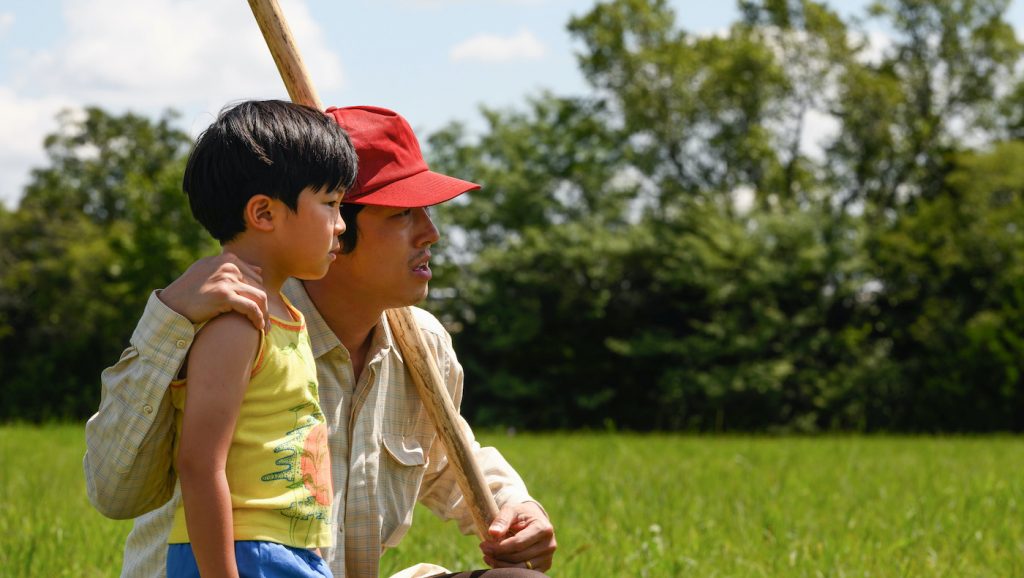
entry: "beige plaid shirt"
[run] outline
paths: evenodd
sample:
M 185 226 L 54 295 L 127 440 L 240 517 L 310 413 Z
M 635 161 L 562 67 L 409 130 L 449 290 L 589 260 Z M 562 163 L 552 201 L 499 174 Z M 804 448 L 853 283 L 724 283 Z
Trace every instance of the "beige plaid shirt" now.
M 367 365 L 357 383 L 349 354 L 316 310 L 300 282 L 292 280 L 285 285 L 284 294 L 305 315 L 318 370 L 320 401 L 328 424 L 334 488 L 335 547 L 323 552 L 336 578 L 376 578 L 383 549 L 397 545 L 412 523 L 414 503 L 418 500 L 444 519 L 456 519 L 464 534 L 473 531 L 472 520 L 429 419 L 419 399 L 384 316 L 375 328 Z M 168 534 L 180 496 L 172 466 L 173 409 L 169 402 L 168 385 L 180 368 L 196 331 L 193 325 L 164 305 L 154 293 L 121 360 L 103 373 L 101 407 L 86 425 L 87 452 L 83 462 L 89 498 L 98 510 L 114 519 L 137 517 L 126 544 L 122 577 L 164 577 Z M 448 334 L 435 317 L 417 308 L 414 315 L 457 407 L 462 400 L 463 375 Z M 474 441 L 475 453 L 499 507 L 531 500 L 520 477 L 494 448 L 482 448 Z M 469 425 L 462 421 L 470 440 L 474 440 Z

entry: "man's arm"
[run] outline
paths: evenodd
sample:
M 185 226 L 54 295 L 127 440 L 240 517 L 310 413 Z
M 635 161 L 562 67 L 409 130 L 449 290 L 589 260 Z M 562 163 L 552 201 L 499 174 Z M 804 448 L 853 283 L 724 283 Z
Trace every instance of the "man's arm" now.
M 100 408 L 86 425 L 87 451 L 83 461 L 88 496 L 94 507 L 104 515 L 117 519 L 134 518 L 163 504 L 172 494 L 175 480 L 172 468 L 173 415 L 166 389 L 185 359 L 195 334 L 194 323 L 203 322 L 226 310 L 235 310 L 246 315 L 254 325 L 262 326 L 266 301 L 258 271 L 230 254 L 200 260 L 161 293 L 152 295 L 127 348 L 118 362 L 103 372 Z
M 460 415 L 460 426 L 472 443 L 474 455 L 483 472 L 485 480 L 494 496 L 500 512 L 489 528 L 490 539 L 480 544 L 486 563 L 493 567 L 526 567 L 527 561 L 533 569 L 545 571 L 551 567 L 554 552 L 557 547 L 553 527 L 542 507 L 530 496 L 524 483 L 519 475 L 495 448 L 480 446 L 467 422 Z M 428 461 L 428 471 L 424 479 L 419 498 L 422 503 L 444 519 L 455 518 L 464 534 L 472 533 L 473 521 L 446 457 L 441 443 L 436 440 L 431 449 Z M 450 337 L 434 318 L 423 319 L 418 314 L 417 319 L 423 329 L 424 337 L 434 354 L 456 407 L 460 407 L 463 393 L 463 371 L 455 356 Z
M 86 423 L 86 452 L 83 462 L 88 496 L 94 507 L 105 516 L 117 519 L 133 518 L 160 506 L 172 495 L 175 479 L 171 468 L 173 433 L 173 410 L 166 390 L 186 356 L 194 335 L 194 327 L 189 321 L 167 308 L 154 292 L 131 339 L 131 346 L 126 349 L 117 363 L 103 371 L 100 408 Z

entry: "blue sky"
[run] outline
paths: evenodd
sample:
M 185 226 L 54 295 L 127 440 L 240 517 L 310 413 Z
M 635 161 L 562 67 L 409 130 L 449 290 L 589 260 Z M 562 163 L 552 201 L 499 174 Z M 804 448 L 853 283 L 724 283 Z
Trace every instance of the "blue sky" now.
M 181 126 L 194 134 L 203 129 L 226 102 L 249 98 L 287 98 L 246 2 L 242 0 L 7 0 L 0 5 L 0 165 L 0 201 L 12 206 L 27 181 L 29 168 L 45 164 L 41 138 L 56 127 L 55 116 L 62 108 L 98 105 L 115 112 L 129 110 L 154 115 L 171 106 L 182 112 Z M 526 96 L 547 88 L 559 94 L 585 93 L 586 85 L 576 68 L 573 42 L 564 29 L 569 18 L 593 7 L 594 0 L 381 0 L 354 2 L 335 0 L 280 0 L 325 105 L 371 104 L 393 108 L 406 116 L 421 135 L 455 119 L 480 127 L 479 104 L 501 107 L 520 105 Z M 698 34 L 724 29 L 737 17 L 734 1 L 671 0 L 681 27 Z M 842 0 L 831 3 L 844 15 L 862 14 L 867 0 Z M 1013 0 L 1010 21 L 1024 26 L 1024 0 Z

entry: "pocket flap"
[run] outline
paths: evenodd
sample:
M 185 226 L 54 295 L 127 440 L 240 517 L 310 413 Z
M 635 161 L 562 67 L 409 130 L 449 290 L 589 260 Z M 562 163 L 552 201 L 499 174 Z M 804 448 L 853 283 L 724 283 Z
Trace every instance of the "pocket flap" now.
M 425 464 L 426 457 L 423 445 L 419 439 L 415 436 L 406 436 L 395 434 L 383 434 L 383 443 L 389 454 L 399 463 L 406 466 L 421 466 Z

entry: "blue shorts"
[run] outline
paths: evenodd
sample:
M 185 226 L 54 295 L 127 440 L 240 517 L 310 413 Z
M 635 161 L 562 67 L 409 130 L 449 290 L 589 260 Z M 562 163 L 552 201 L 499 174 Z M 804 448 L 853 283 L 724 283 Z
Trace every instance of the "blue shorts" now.
M 332 578 L 332 573 L 324 560 L 311 550 L 286 546 L 277 543 L 264 541 L 235 541 L 235 556 L 240 578 Z M 190 543 L 168 545 L 167 574 L 168 578 L 201 578 Z

